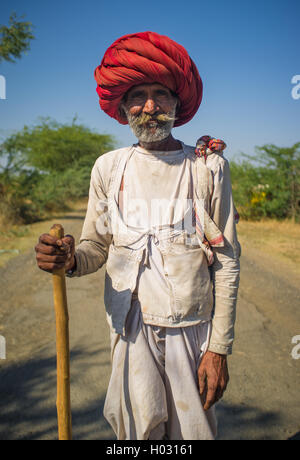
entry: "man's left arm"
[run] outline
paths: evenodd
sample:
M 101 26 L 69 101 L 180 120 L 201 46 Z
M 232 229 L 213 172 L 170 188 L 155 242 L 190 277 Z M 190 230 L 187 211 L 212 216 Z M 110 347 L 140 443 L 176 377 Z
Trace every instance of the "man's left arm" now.
M 237 237 L 235 218 L 236 211 L 233 203 L 229 164 L 225 158 L 216 154 L 208 157 L 207 166 L 211 168 L 213 175 L 213 190 L 210 213 L 211 217 L 223 234 L 224 240 L 224 247 L 213 247 L 214 262 L 211 268 L 214 293 L 214 313 L 212 321 L 212 331 L 208 350 L 201 361 L 198 371 L 200 394 L 202 398 L 205 410 L 212 406 L 217 400 L 221 398 L 226 388 L 229 378 L 227 363 L 227 355 L 232 354 L 232 345 L 234 337 L 234 326 L 236 314 L 236 306 L 239 283 L 240 263 L 239 265 L 240 247 Z

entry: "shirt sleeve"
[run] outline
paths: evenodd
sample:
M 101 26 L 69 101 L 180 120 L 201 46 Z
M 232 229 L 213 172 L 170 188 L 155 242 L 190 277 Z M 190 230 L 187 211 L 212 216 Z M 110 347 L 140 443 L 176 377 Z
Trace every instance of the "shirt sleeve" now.
M 214 310 L 212 322 L 212 333 L 208 350 L 216 353 L 225 354 L 231 354 L 234 337 L 234 327 L 236 315 L 236 307 L 239 282 L 240 266 L 239 259 L 241 251 L 237 236 L 235 218 L 236 210 L 233 202 L 229 163 L 224 157 L 219 157 L 216 166 L 212 169 L 213 179 L 213 191 L 211 199 L 211 217 L 223 234 L 224 240 L 224 247 L 213 247 L 214 258 L 214 262 L 211 267 L 213 285 L 214 301 Z
M 107 199 L 101 175 L 100 161 L 98 159 L 92 170 L 91 175 L 89 194 L 88 205 L 79 245 L 76 248 L 75 252 L 76 268 L 71 274 L 68 274 L 69 277 L 78 276 L 82 276 L 96 271 L 104 265 L 108 256 L 108 252 L 112 237 L 109 225 Z

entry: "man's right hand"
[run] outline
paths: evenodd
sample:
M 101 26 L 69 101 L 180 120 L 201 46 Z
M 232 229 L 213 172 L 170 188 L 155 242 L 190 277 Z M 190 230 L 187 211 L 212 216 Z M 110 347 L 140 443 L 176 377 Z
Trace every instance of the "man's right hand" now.
M 74 267 L 75 263 L 75 240 L 73 236 L 67 234 L 63 239 L 58 239 L 47 234 L 42 234 L 39 238 L 39 242 L 35 247 L 37 264 L 39 268 L 52 274 L 53 270 L 59 269 L 64 267 L 66 271 L 70 270 Z

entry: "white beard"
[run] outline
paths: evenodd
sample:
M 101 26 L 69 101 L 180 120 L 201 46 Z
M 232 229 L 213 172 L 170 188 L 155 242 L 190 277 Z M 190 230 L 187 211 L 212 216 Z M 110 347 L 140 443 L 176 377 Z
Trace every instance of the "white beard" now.
M 133 133 L 137 138 L 140 141 L 147 143 L 151 143 L 155 142 L 160 141 L 167 138 L 171 132 L 175 121 L 176 105 L 173 110 L 167 114 L 171 119 L 170 121 L 162 122 L 157 121 L 153 120 L 153 127 L 149 128 L 146 124 L 138 124 L 137 122 L 138 116 L 133 116 L 123 107 L 126 114 L 129 125 Z

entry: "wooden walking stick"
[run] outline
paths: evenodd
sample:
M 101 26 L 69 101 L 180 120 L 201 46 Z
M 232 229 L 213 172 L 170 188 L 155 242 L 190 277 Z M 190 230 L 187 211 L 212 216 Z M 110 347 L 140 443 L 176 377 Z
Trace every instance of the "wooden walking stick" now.
M 58 428 L 58 434 L 59 440 L 72 440 L 72 434 L 71 408 L 70 393 L 70 364 L 69 341 L 69 323 L 65 277 L 65 269 L 61 268 L 53 271 L 53 291 L 56 320 L 56 340 L 57 362 L 57 399 L 56 404 L 57 408 Z M 50 235 L 59 239 L 64 238 L 64 230 L 61 225 L 55 224 L 50 231 Z

